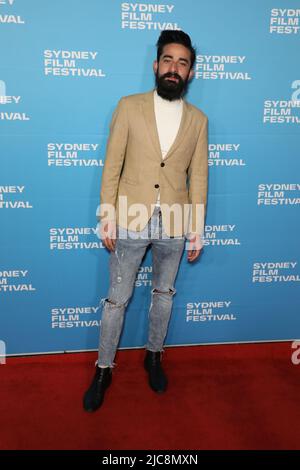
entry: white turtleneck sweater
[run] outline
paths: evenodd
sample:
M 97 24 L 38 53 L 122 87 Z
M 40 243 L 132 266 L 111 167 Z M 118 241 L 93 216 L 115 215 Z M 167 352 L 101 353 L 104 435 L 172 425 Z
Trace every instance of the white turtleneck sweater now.
M 171 147 L 177 135 L 180 126 L 182 115 L 183 104 L 183 100 L 181 99 L 170 101 L 162 98 L 158 95 L 156 90 L 154 90 L 154 105 L 156 121 L 162 156 L 163 160 L 166 155 Z M 158 189 L 158 195 L 156 203 L 156 206 L 160 206 L 160 193 Z

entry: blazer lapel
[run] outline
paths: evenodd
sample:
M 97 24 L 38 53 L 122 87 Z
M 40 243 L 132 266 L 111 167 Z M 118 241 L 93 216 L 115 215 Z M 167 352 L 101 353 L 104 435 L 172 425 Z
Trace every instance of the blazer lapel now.
M 164 159 L 165 160 L 171 156 L 174 151 L 178 148 L 182 141 L 185 137 L 188 129 L 190 125 L 191 118 L 191 114 L 185 101 L 183 99 L 183 105 L 181 121 L 178 132 L 174 141 Z
M 161 151 L 155 115 L 153 91 L 151 91 L 145 94 L 145 98 L 143 106 L 143 111 L 147 129 L 150 135 L 156 153 L 160 160 L 162 160 L 162 156 Z M 190 125 L 191 115 L 190 111 L 185 101 L 183 99 L 183 107 L 181 121 L 178 132 L 174 141 L 171 147 L 166 155 L 164 159 L 165 160 L 170 157 L 179 145 L 185 136 L 188 129 Z
M 147 131 L 149 132 L 154 148 L 159 159 L 163 158 L 162 157 L 159 139 L 156 122 L 154 106 L 154 102 L 153 91 L 151 91 L 145 94 L 145 98 L 143 106 L 143 110 Z

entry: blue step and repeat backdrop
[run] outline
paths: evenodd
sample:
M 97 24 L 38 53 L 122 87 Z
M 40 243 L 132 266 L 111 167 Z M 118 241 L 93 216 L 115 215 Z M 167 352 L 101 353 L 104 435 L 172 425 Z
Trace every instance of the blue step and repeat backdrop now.
M 182 29 L 190 34 L 197 49 L 196 72 L 187 99 L 205 112 L 209 119 L 209 188 L 204 251 L 197 263 L 189 264 L 184 254 L 176 282 L 177 289 L 166 345 L 202 344 L 286 340 L 298 338 L 300 334 L 300 259 L 299 255 L 300 151 L 300 72 L 299 68 L 300 24 L 300 0 L 205 0 L 141 1 L 125 2 L 117 0 L 0 0 L 0 153 L 1 157 L 0 178 L 1 255 L 0 260 L 0 340 L 8 355 L 97 349 L 102 300 L 107 295 L 109 253 L 97 236 L 97 211 L 109 124 L 114 109 L 120 97 L 150 90 L 154 85 L 152 65 L 156 52 L 155 44 L 162 29 Z M 148 251 L 137 275 L 135 292 L 128 307 L 120 348 L 143 347 L 146 341 L 151 288 L 151 251 Z

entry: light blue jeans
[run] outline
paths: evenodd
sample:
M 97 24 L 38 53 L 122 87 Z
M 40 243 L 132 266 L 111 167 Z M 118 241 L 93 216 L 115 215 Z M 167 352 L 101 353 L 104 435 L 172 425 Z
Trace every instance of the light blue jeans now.
M 156 206 L 153 214 L 144 230 L 137 232 L 129 231 L 117 225 L 117 233 L 115 250 L 110 252 L 110 283 L 108 297 L 102 300 L 103 309 L 101 322 L 98 361 L 98 367 L 114 367 L 114 360 L 123 324 L 125 311 L 133 292 L 137 272 L 149 244 L 152 249 L 152 279 L 151 302 L 149 313 L 149 322 L 148 341 L 145 348 L 154 352 L 163 351 L 163 346 L 167 331 L 172 309 L 173 297 L 176 292 L 174 284 L 178 269 L 185 245 L 185 237 L 169 237 L 165 232 L 162 224 L 160 208 Z

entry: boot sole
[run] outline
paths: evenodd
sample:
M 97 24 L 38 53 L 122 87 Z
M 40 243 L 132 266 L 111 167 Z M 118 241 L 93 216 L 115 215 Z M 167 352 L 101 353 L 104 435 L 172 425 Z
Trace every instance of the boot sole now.
M 147 373 L 148 378 L 148 382 L 149 386 L 151 389 L 151 390 L 155 392 L 155 393 L 162 394 L 166 392 L 168 387 L 168 382 L 166 385 L 164 389 L 156 389 L 153 387 L 151 385 L 149 381 L 149 372 L 145 363 L 144 364 L 144 368 Z
M 111 385 L 112 381 L 112 377 L 111 377 L 109 382 L 106 387 L 105 387 L 103 396 L 102 400 L 99 405 L 95 408 L 86 408 L 83 399 L 83 407 L 84 411 L 89 412 L 87 413 L 92 413 L 98 410 L 102 405 L 104 401 L 105 394 L 110 385 Z M 84 398 L 85 400 L 85 397 Z

